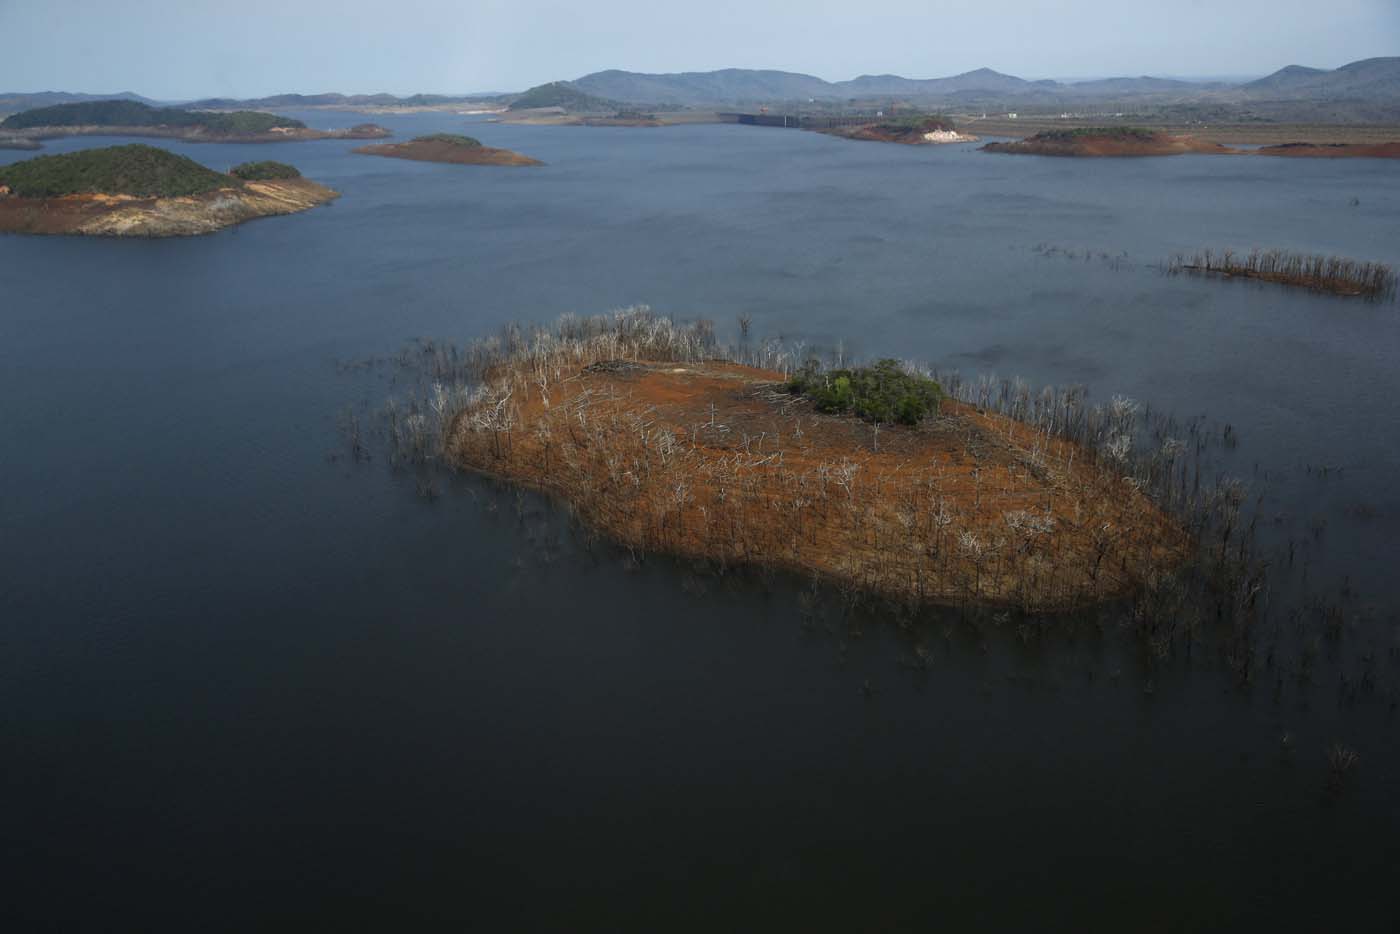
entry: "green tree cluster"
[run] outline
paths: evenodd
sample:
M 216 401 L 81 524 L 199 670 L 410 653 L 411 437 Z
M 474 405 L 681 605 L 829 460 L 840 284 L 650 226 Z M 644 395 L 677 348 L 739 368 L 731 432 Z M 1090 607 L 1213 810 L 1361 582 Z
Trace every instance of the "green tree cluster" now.
M 1086 138 L 1131 141 L 1150 141 L 1156 138 L 1156 133 L 1152 130 L 1135 127 L 1086 127 L 1072 129 L 1044 131 L 1033 137 L 1038 140 L 1061 142 L 1071 142 Z
M 570 112 L 614 112 L 621 108 L 617 102 L 587 94 L 566 82 L 559 81 L 534 87 L 524 92 L 509 105 L 509 110 L 518 110 L 551 107 L 559 107 Z
M 229 174 L 246 181 L 289 179 L 301 178 L 301 173 L 294 167 L 284 163 L 273 161 L 260 161 L 244 163 L 233 167 Z
M 475 138 L 458 134 L 438 133 L 413 138 L 413 142 L 434 142 L 445 143 L 465 148 L 478 148 L 482 146 L 481 142 Z
M 810 361 L 793 375 L 786 386 L 790 393 L 807 397 L 813 401 L 818 411 L 839 414 L 854 414 L 868 421 L 914 425 L 937 411 L 944 394 L 937 381 L 907 371 L 896 359 L 882 359 L 869 366 L 853 368 L 824 369 L 815 361 Z
M 176 127 L 203 127 L 217 133 L 265 133 L 273 127 L 304 128 L 305 124 L 297 120 L 268 113 L 252 111 L 221 113 L 185 110 L 177 108 L 156 108 L 136 101 L 110 100 L 71 103 L 38 108 L 11 115 L 0 123 L 0 129 L 29 129 L 39 127 L 105 126 Z
M 237 185 L 228 177 L 187 158 L 152 146 L 132 144 L 38 157 L 0 167 L 0 185 L 7 185 L 17 197 L 44 198 L 75 194 L 123 194 L 138 197 L 177 197 L 194 195 Z

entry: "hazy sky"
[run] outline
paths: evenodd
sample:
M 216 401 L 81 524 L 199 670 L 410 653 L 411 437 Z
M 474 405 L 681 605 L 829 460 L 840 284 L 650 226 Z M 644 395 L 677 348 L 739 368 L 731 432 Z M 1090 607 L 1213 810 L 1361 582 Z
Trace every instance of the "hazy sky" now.
M 608 67 L 654 72 L 749 67 L 803 71 L 835 81 L 870 72 L 934 78 L 984 66 L 1030 78 L 1155 74 L 1182 76 L 1264 74 L 1290 62 L 1330 68 L 1364 57 L 1400 54 L 1400 0 L 841 0 L 689 0 L 318 0 L 0 0 L 0 91 L 132 91 L 163 99 L 322 91 L 410 93 L 515 90 Z

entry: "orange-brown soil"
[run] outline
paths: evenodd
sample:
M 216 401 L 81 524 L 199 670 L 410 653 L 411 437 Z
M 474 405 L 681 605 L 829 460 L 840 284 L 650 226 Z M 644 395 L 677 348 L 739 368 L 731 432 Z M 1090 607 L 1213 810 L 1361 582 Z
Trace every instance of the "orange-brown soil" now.
M 1178 155 L 1190 153 L 1205 154 L 1229 154 L 1237 151 L 1216 143 L 1210 142 L 1187 135 L 1174 135 L 1157 133 L 1148 139 L 1088 136 L 1065 140 L 1031 137 L 1019 141 L 988 143 L 981 148 L 986 152 L 1076 157 L 1134 157 Z
M 785 393 L 781 374 L 728 363 L 643 363 L 611 361 L 578 368 L 507 364 L 452 425 L 447 452 L 455 464 L 558 493 L 589 524 L 627 546 L 718 562 L 754 564 L 817 574 L 849 587 L 907 599 L 1016 606 L 1032 610 L 1064 609 L 1128 593 L 1183 561 L 1190 546 L 1186 532 L 1115 471 L 1100 466 L 1082 450 L 1015 421 L 951 401 L 919 427 L 875 426 L 851 417 L 819 414 L 807 400 Z
M 1320 144 L 1297 142 L 1262 147 L 1254 151 L 1259 155 L 1307 158 L 1400 158 L 1400 142 L 1375 143 L 1371 144 L 1350 144 L 1344 143 Z
M 508 150 L 482 146 L 470 147 L 442 141 L 421 140 L 361 147 L 354 149 L 355 153 L 430 162 L 473 165 L 516 166 L 534 166 L 544 164 L 537 160 Z

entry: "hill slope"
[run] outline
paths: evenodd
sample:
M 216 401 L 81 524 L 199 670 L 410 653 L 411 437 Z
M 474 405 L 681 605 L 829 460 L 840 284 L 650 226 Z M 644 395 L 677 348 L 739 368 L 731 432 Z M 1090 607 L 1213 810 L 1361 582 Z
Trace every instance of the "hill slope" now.
M 1353 98 L 1367 100 L 1400 100 L 1400 56 L 1360 60 L 1330 71 L 1295 65 L 1288 66 L 1266 77 L 1244 85 L 1243 90 L 1252 96 L 1277 97 L 1296 97 L 1306 99 L 1331 98 Z
M 554 82 L 532 88 L 517 97 L 508 107 L 512 111 L 551 107 L 558 107 L 570 112 L 598 112 L 618 110 L 620 105 L 615 101 L 590 94 L 568 82 Z
M 188 109 L 239 109 L 254 108 L 281 109 L 311 107 L 351 108 L 360 107 L 397 107 L 402 106 L 419 107 L 472 102 L 492 101 L 501 96 L 494 94 L 460 95 L 419 94 L 403 97 L 385 93 L 348 95 L 339 93 L 305 94 L 292 93 L 250 99 L 208 98 L 181 105 Z
M 31 93 L 23 92 L 0 92 L 0 113 L 11 113 L 66 103 L 102 100 L 127 100 L 156 105 L 156 101 L 131 92 L 121 92 L 110 94 L 88 94 L 48 91 Z
M 611 70 L 587 75 L 571 84 L 590 94 L 636 103 L 684 105 L 715 102 L 772 100 L 838 96 L 828 82 L 814 76 L 774 70 L 724 69 L 718 71 L 651 74 Z
M 267 162 L 238 166 L 242 178 L 215 172 L 189 159 L 155 147 L 133 144 L 35 158 L 0 168 L 0 233 L 158 237 L 206 234 L 256 218 L 302 212 L 338 197 L 337 192 L 301 177 L 293 166 Z
M 1005 102 L 1008 106 L 1081 107 L 1092 101 L 1189 102 L 1228 106 L 1249 102 L 1321 104 L 1344 100 L 1368 105 L 1356 111 L 1377 120 L 1400 108 L 1400 56 L 1356 61 L 1331 71 L 1293 66 L 1249 83 L 1197 82 L 1151 77 L 1117 77 L 1069 83 L 1048 80 L 1032 81 L 984 68 L 942 78 L 913 79 L 891 74 L 867 75 L 831 83 L 813 75 L 781 71 L 743 69 L 657 74 L 612 70 L 593 73 L 564 84 L 587 94 L 633 104 L 691 106 L 814 100 L 828 102 L 890 98 L 987 106 Z M 1314 106 L 1301 111 L 1310 117 L 1327 117 Z
M 213 171 L 186 157 L 148 145 L 133 144 L 99 149 L 89 149 L 66 154 L 43 156 L 0 167 L 0 185 L 8 186 L 15 196 L 25 198 L 47 198 L 78 194 L 130 195 L 136 197 L 182 197 L 200 194 L 237 185 L 231 177 Z
M 43 127 L 114 126 L 129 127 L 203 127 L 219 133 L 265 133 L 273 127 L 306 127 L 300 121 L 259 112 L 211 113 L 172 108 L 156 108 L 140 102 L 124 100 L 108 100 L 59 104 L 13 114 L 0 123 L 0 129 L 19 130 Z

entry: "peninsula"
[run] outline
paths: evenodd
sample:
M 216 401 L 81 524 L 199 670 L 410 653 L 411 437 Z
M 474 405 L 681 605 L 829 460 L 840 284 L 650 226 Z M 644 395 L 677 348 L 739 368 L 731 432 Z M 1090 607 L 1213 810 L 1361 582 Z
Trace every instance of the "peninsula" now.
M 1236 152 L 1218 143 L 1207 142 L 1188 135 L 1176 135 L 1134 127 L 1090 127 L 1064 130 L 1048 130 L 1019 141 L 988 143 L 981 148 L 986 152 L 1076 157 L 1132 157 L 1177 155 L 1189 153 L 1225 154 Z
M 857 140 L 916 145 L 962 143 L 979 141 L 979 137 L 959 132 L 950 120 L 941 116 L 918 115 L 910 117 L 876 121 L 853 125 L 835 126 L 817 130 L 826 134 Z
M 339 193 L 301 177 L 296 168 L 277 162 L 250 163 L 235 167 L 229 174 L 218 173 L 189 159 L 155 147 L 133 144 L 36 158 L 0 167 L 0 232 L 160 237 L 204 234 L 259 217 L 296 213 L 333 200 Z
M 518 166 L 536 166 L 544 164 L 539 161 L 509 150 L 487 147 L 475 138 L 462 135 L 441 133 L 417 137 L 407 142 L 366 146 L 353 149 L 354 153 L 420 161 L 469 165 Z
M 1264 146 L 1254 151 L 1259 155 L 1300 158 L 1384 158 L 1393 159 L 1400 158 L 1400 141 L 1378 143 L 1319 143 L 1297 142 Z
M 341 130 L 313 130 L 294 118 L 253 111 L 216 112 L 153 107 L 136 101 L 111 100 L 61 104 L 13 114 L 0 123 L 0 132 L 14 138 L 31 141 L 77 135 L 138 136 L 176 139 L 195 142 L 279 142 L 330 139 L 380 139 L 391 135 L 387 129 L 368 123 Z
M 1243 156 L 1272 156 L 1302 158 L 1400 158 L 1400 142 L 1350 143 L 1325 143 L 1293 142 L 1246 149 L 1230 147 L 1193 136 L 1137 127 L 1085 127 L 1072 129 L 1042 131 L 1019 141 L 988 143 L 981 148 L 986 152 L 1071 157 L 1132 157 L 1192 154 Z
M 480 367 L 484 382 L 448 421 L 444 448 L 449 462 L 562 496 L 583 521 L 636 552 L 650 551 L 713 562 L 771 567 L 822 577 L 903 600 L 1002 605 L 1034 610 L 1064 609 L 1124 595 L 1186 558 L 1190 537 L 1110 462 L 1048 430 L 946 398 L 936 382 L 893 361 L 829 370 L 812 363 L 787 374 L 758 359 L 742 364 L 717 347 L 706 323 L 684 327 L 641 310 L 593 319 L 568 318 L 556 326 L 477 346 L 468 356 Z

